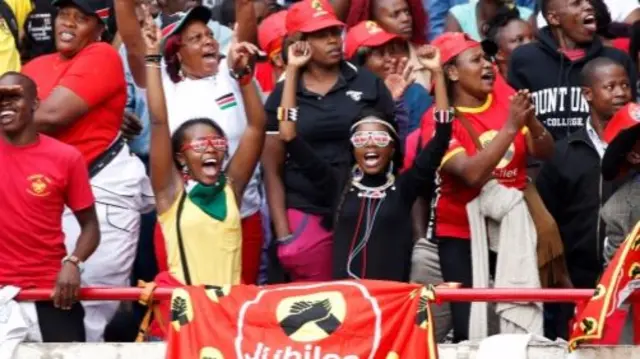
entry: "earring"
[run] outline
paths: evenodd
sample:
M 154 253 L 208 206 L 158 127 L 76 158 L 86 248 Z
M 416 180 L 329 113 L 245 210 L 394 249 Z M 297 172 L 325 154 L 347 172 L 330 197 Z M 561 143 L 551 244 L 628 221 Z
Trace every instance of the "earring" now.
M 352 180 L 358 182 L 360 182 L 365 174 L 363 172 L 357 164 L 353 166 L 352 171 Z
M 188 181 L 190 179 L 189 170 L 187 166 L 185 165 L 183 165 L 181 172 L 182 172 L 182 176 L 184 181 Z

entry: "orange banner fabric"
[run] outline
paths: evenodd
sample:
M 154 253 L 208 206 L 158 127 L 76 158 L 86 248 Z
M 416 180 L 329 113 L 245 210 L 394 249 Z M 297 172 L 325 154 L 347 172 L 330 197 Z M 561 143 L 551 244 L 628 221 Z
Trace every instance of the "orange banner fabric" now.
M 596 344 L 617 345 L 619 340 L 625 320 L 638 320 L 627 315 L 628 307 L 625 302 L 629 295 L 640 288 L 640 222 L 638 222 L 633 230 L 627 237 L 604 272 L 592 298 L 579 310 L 574 322 L 569 343 L 570 350 L 574 350 L 581 344 Z M 639 317 L 636 308 L 640 309 L 638 305 L 634 304 L 635 316 Z
M 261 287 L 240 285 L 231 287 L 188 287 L 174 290 L 171 305 L 172 312 L 167 345 L 167 359 L 361 359 L 437 359 L 437 347 L 434 343 L 429 302 L 433 297 L 433 292 L 419 285 L 378 281 L 338 281 L 322 283 L 291 284 Z

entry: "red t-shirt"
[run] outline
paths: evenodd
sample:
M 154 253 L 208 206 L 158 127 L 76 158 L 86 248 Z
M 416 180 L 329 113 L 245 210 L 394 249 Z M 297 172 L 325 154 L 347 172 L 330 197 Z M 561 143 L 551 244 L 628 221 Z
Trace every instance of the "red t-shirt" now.
M 88 164 L 105 151 L 116 138 L 120 130 L 127 96 L 123 65 L 117 52 L 109 45 L 105 43 L 95 43 L 86 47 L 70 60 L 63 59 L 57 53 L 41 56 L 28 63 L 23 69 L 23 73 L 32 78 L 37 84 L 39 97 L 43 102 L 50 95 L 54 88 L 61 86 L 70 90 L 85 101 L 89 108 L 88 112 L 63 131 L 55 134 L 56 139 L 76 147 L 82 154 Z
M 21 147 L 12 146 L 0 138 L 0 162 L 2 166 L 3 179 L 0 188 L 0 248 L 0 285 L 14 285 L 24 288 L 34 287 L 45 288 L 53 287 L 63 259 L 66 254 L 62 229 L 62 216 L 65 205 L 74 211 L 84 210 L 94 204 L 94 199 L 89 182 L 87 165 L 82 156 L 76 149 L 45 135 L 39 135 L 38 143 Z
M 435 227 L 435 236 L 442 237 L 470 238 L 470 230 L 465 206 L 479 194 L 480 189 L 466 186 L 460 180 L 445 172 L 440 171 L 440 182 L 435 194 L 433 212 Z M 508 91 L 499 93 L 496 86 L 493 95 L 489 96 L 485 104 L 477 108 L 457 108 L 468 120 L 479 135 L 480 142 L 485 146 L 496 136 L 507 120 L 509 105 L 508 99 L 509 95 Z M 526 127 L 515 139 L 494 171 L 493 176 L 503 185 L 520 189 L 525 189 L 527 182 L 526 163 Z M 461 152 L 465 152 L 469 156 L 475 155 L 477 150 L 472 138 L 464 127 L 456 120 L 453 124 L 452 141 L 443 159 L 442 164 Z M 424 115 L 422 121 L 422 144 L 426 144 L 433 135 L 433 106 Z M 417 136 L 413 135 L 413 147 L 417 148 Z M 405 165 L 412 164 L 413 160 L 406 158 Z

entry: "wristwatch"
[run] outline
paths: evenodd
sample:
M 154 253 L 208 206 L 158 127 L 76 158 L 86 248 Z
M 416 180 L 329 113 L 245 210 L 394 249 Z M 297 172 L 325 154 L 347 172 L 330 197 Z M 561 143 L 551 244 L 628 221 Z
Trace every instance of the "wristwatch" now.
M 73 264 L 79 269 L 80 273 L 82 273 L 84 269 L 84 264 L 77 256 L 73 255 L 67 255 L 61 260 L 62 264 L 69 262 Z

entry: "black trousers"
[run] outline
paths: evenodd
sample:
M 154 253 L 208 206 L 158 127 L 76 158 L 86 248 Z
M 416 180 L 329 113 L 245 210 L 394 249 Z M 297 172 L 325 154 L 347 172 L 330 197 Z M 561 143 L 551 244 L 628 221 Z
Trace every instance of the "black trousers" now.
M 473 284 L 471 253 L 471 241 L 467 239 L 448 237 L 435 238 L 438 244 L 438 250 L 442 275 L 445 282 L 454 282 L 461 283 L 463 287 L 471 288 Z M 454 336 L 453 341 L 457 343 L 468 339 L 470 311 L 471 303 L 467 302 L 451 302 L 451 307 Z M 497 254 L 490 251 L 489 256 L 490 270 L 492 276 L 495 272 Z
M 36 309 L 38 320 L 43 342 L 86 342 L 84 322 L 84 310 L 80 302 L 74 304 L 70 310 L 64 310 L 55 308 L 52 301 L 45 301 L 43 302 L 36 302 Z

